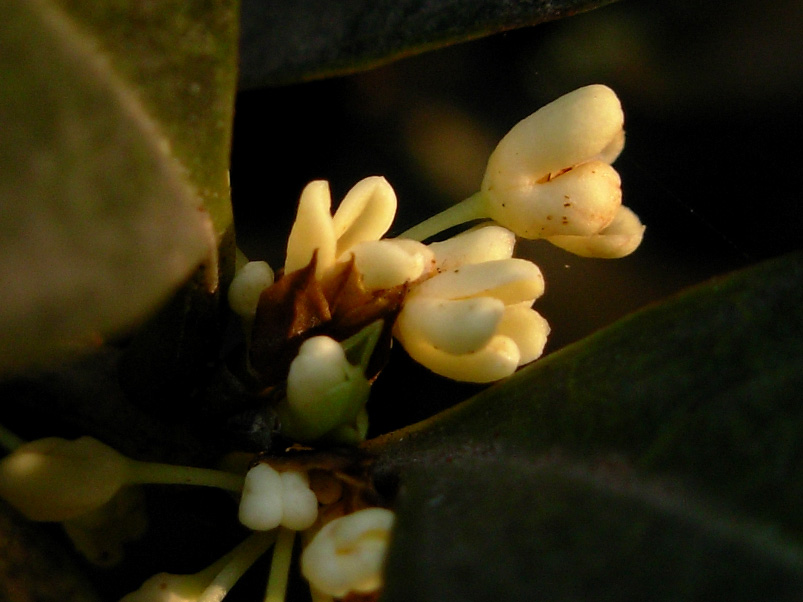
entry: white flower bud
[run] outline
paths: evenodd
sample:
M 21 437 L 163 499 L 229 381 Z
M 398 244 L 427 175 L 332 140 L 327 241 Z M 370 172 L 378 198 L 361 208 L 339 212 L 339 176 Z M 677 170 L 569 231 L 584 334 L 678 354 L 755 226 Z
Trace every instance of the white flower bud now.
M 389 230 L 395 216 L 397 205 L 395 193 L 393 189 L 384 177 L 374 176 L 361 180 L 349 191 L 339 206 L 332 219 L 337 243 L 337 255 L 341 255 L 360 242 L 379 239 Z
M 63 521 L 80 516 L 96 509 L 108 502 L 125 483 L 128 476 L 128 459 L 114 449 L 90 437 L 82 437 L 73 441 L 53 437 L 38 440 L 22 445 L 0 461 L 0 495 L 30 519 L 41 521 Z
M 289 235 L 285 265 L 285 272 L 289 273 L 306 267 L 311 261 L 313 254 L 317 249 L 317 260 L 316 275 L 319 277 L 334 264 L 336 249 L 336 238 L 331 215 L 331 199 L 328 182 L 320 180 L 311 182 L 302 191 L 299 202 L 296 219 Z
M 641 243 L 645 229 L 636 215 L 628 207 L 620 206 L 615 218 L 608 226 L 595 235 L 589 236 L 554 236 L 548 237 L 549 242 L 578 256 L 602 258 L 622 258 L 632 253 Z
M 367 399 L 371 387 L 361 367 L 350 364 L 341 345 L 329 337 L 319 336 L 310 338 L 302 344 L 296 357 L 291 364 L 287 381 L 287 406 L 279 407 L 283 433 L 300 441 L 313 441 L 342 425 L 352 425 Z
M 249 529 L 265 531 L 281 526 L 294 530 L 302 530 L 311 526 L 317 518 L 318 506 L 317 499 L 309 486 L 309 479 L 306 473 L 295 471 L 278 472 L 267 464 L 261 463 L 249 470 L 246 476 L 239 508 L 239 521 Z
M 274 280 L 274 274 L 268 263 L 263 261 L 250 261 L 237 271 L 228 290 L 228 302 L 232 310 L 243 318 L 250 319 L 254 317 L 262 291 L 272 285 Z
M 393 239 L 382 239 L 362 242 L 351 248 L 347 253 L 354 256 L 355 265 L 362 277 L 364 286 L 369 290 L 388 289 L 417 279 L 434 265 L 433 253 L 423 244 L 413 240 Z
M 451 379 L 469 382 L 489 382 L 509 376 L 519 366 L 541 356 L 549 329 L 545 321 L 529 307 L 544 291 L 543 277 L 538 267 L 526 260 L 510 258 L 465 265 L 439 274 L 416 285 L 408 295 L 394 326 L 394 334 L 412 358 L 436 373 Z
M 507 259 L 512 257 L 515 245 L 515 234 L 509 230 L 495 225 L 485 225 L 462 233 L 440 242 L 431 243 L 427 246 L 434 253 L 437 269 L 441 271 L 451 270 L 460 266 L 502 259 Z
M 482 186 L 488 216 L 524 238 L 540 238 L 555 235 L 588 235 L 597 233 L 612 221 L 621 202 L 620 178 L 609 164 L 617 156 L 623 145 L 623 113 L 618 99 L 613 91 L 603 85 L 593 85 L 576 90 L 550 103 L 519 123 L 504 137 L 490 157 Z
M 331 521 L 320 530 L 305 549 L 301 557 L 301 570 L 313 588 L 325 594 L 339 598 L 350 592 L 369 593 L 378 590 L 383 584 L 382 572 L 394 517 L 391 511 L 380 508 L 367 508 Z

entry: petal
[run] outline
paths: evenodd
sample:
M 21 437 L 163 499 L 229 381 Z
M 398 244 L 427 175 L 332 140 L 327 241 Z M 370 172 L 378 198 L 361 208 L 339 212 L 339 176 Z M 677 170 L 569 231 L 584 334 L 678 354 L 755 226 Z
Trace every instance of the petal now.
M 389 229 L 395 216 L 397 204 L 395 192 L 385 178 L 378 176 L 362 179 L 348 192 L 335 213 L 333 219 L 334 230 L 337 241 L 337 256 L 341 255 L 360 242 L 380 239 Z
M 508 258 L 512 257 L 515 244 L 515 234 L 508 229 L 495 225 L 488 225 L 469 230 L 458 235 L 441 242 L 431 243 L 428 247 L 434 253 L 437 269 L 441 271 L 450 270 L 463 265 Z
M 492 382 L 507 377 L 515 371 L 519 363 L 520 355 L 517 345 L 510 337 L 495 335 L 490 340 L 487 345 L 478 351 L 467 354 L 450 354 L 435 348 L 430 344 L 420 339 L 400 340 L 405 349 L 413 359 L 435 373 L 457 381 L 481 383 Z
M 544 281 L 540 269 L 533 263 L 524 259 L 512 258 L 467 265 L 437 275 L 414 287 L 408 297 L 423 296 L 447 299 L 461 299 L 475 297 L 492 297 L 502 300 L 506 305 L 534 299 L 544 293 Z
M 616 146 L 621 147 L 624 117 L 619 100 L 611 89 L 602 85 L 593 85 L 581 88 L 563 96 L 543 107 L 513 127 L 501 141 L 490 157 L 482 186 L 482 190 L 515 188 L 586 161 L 601 157 L 614 158 Z
M 403 340 L 422 339 L 437 349 L 453 354 L 461 354 L 474 352 L 485 346 L 493 335 L 505 311 L 504 303 L 498 299 L 487 297 L 451 300 L 429 297 L 417 297 L 407 301 L 398 317 L 396 325 L 399 338 Z
M 537 312 L 524 304 L 506 306 L 504 314 L 497 329 L 498 334 L 509 337 L 516 343 L 520 353 L 519 366 L 529 363 L 542 355 L 550 329 L 548 322 Z
M 362 242 L 351 248 L 347 255 L 353 254 L 356 266 L 363 279 L 363 285 L 369 290 L 387 289 L 418 279 L 423 273 L 434 265 L 434 258 L 432 252 L 423 244 L 413 240 L 391 239 Z
M 638 217 L 629 208 L 621 206 L 614 220 L 605 228 L 597 234 L 585 237 L 579 236 L 554 236 L 546 238 L 549 242 L 574 254 L 585 257 L 608 258 L 620 258 L 631 254 L 641 243 L 645 229 Z
M 330 210 L 331 202 L 328 182 L 320 180 L 309 183 L 301 193 L 296 219 L 289 235 L 285 265 L 285 272 L 289 273 L 307 266 L 311 261 L 314 251 L 318 250 L 316 272 L 318 278 L 334 264 L 336 245 L 336 239 Z
M 588 236 L 597 233 L 612 222 L 621 203 L 621 183 L 618 173 L 609 165 L 596 160 L 578 166 L 546 182 L 523 186 L 519 189 L 488 192 L 488 213 L 491 218 L 524 238 L 531 239 L 560 235 L 571 235 Z

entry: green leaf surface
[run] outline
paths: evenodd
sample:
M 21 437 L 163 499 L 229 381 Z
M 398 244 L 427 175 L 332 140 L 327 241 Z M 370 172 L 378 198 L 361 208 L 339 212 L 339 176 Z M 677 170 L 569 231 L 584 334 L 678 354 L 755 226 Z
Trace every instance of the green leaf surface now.
M 453 546 L 446 531 L 451 528 L 471 539 L 459 545 L 465 556 L 457 562 L 467 575 L 486 569 L 485 584 L 506 577 L 508 570 L 524 571 L 520 555 L 531 552 L 544 560 L 529 583 L 538 592 L 563 563 L 600 587 L 590 599 L 702 599 L 709 589 L 719 599 L 786 599 L 790 590 L 800 597 L 800 553 L 781 541 L 803 542 L 803 392 L 803 253 L 796 253 L 714 280 L 630 316 L 588 338 L 540 360 L 517 375 L 438 416 L 368 443 L 367 449 L 378 454 L 377 483 L 402 483 L 398 534 L 389 565 L 389 600 L 403 599 L 393 586 L 393 574 L 416 575 L 413 557 L 436 545 L 429 535 L 411 534 L 432 527 L 432 537 Z M 626 581 L 641 594 L 616 598 L 608 570 L 626 577 L 631 558 L 639 559 L 638 575 Z M 544 504 L 563 504 L 556 529 L 567 537 L 557 537 L 543 517 L 538 496 L 554 496 Z M 520 599 L 576 600 L 588 598 L 571 590 L 565 580 L 546 596 Z M 729 583 L 742 583 L 745 592 L 756 592 L 773 582 L 791 584 L 763 595 L 739 594 Z M 705 555 L 711 580 L 691 569 Z M 658 530 L 648 538 L 636 532 L 630 549 L 629 530 Z M 593 482 L 576 476 L 578 464 L 594 475 Z M 751 563 L 762 569 L 758 574 L 737 578 Z M 433 555 L 429 574 L 448 567 Z M 456 595 L 457 588 L 437 599 L 488 599 Z M 530 532 L 533 539 L 549 534 L 549 544 L 528 544 Z M 455 504 L 447 513 L 439 508 L 444 495 Z M 591 543 L 578 540 L 587 521 Z M 444 531 L 430 525 L 448 514 Z M 441 575 L 448 584 L 458 583 L 457 577 Z M 606 539 L 612 548 L 610 560 L 604 552 Z M 620 495 L 623 479 L 632 490 Z M 434 579 L 416 585 L 428 590 Z M 730 569 L 724 559 L 737 558 Z M 483 515 L 489 524 L 476 526 Z M 660 595 L 647 587 L 652 581 Z M 484 530 L 475 539 L 474 528 Z
M 288 83 L 345 73 L 367 68 L 405 56 L 502 31 L 557 19 L 608 4 L 613 0 L 466 0 L 459 2 L 451 0 L 354 0 L 347 2 L 332 2 L 328 0 L 242 0 L 240 89 Z
M 702 505 L 659 484 L 635 481 L 620 471 L 592 469 L 555 462 L 543 464 L 463 456 L 438 465 L 415 469 L 408 474 L 397 507 L 398 516 L 388 560 L 383 602 L 433 602 L 490 600 L 560 602 L 584 600 L 607 602 L 700 600 L 723 601 L 792 601 L 803 599 L 803 556 L 798 548 L 778 539 L 772 532 L 735 519 L 720 509 Z
M 133 324 L 165 300 L 217 246 L 217 237 L 232 225 L 227 179 L 228 151 L 235 79 L 236 13 L 233 2 L 58 2 L 46 0 L 15 0 L 5 3 L 0 36 L 0 277 L 0 373 L 15 372 L 85 344 L 99 334 L 112 333 Z

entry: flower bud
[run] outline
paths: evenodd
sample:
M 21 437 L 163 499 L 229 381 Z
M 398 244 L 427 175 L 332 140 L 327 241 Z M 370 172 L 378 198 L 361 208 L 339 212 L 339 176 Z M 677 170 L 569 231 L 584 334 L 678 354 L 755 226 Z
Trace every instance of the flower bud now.
M 303 552 L 301 558 L 301 570 L 313 588 L 325 594 L 340 598 L 350 592 L 371 593 L 381 588 L 383 581 L 382 571 L 394 518 L 392 511 L 381 508 L 368 508 L 333 520 L 325 525 L 315 536 Z
M 109 501 L 126 482 L 128 460 L 112 448 L 91 437 L 82 437 L 73 441 L 54 437 L 33 441 L 20 446 L 0 462 L 0 495 L 30 519 L 41 521 L 63 521 L 80 516 L 98 508 Z
M 321 437 L 333 429 L 345 424 L 352 424 L 363 407 L 370 391 L 370 384 L 365 377 L 361 367 L 350 364 L 341 345 L 329 337 L 317 336 L 309 339 L 302 344 L 296 357 L 291 364 L 287 382 L 287 406 L 278 408 L 282 422 L 282 432 L 300 441 L 312 441 Z
M 618 174 L 609 165 L 617 156 L 623 145 L 623 113 L 618 99 L 613 91 L 603 85 L 593 85 L 576 90 L 550 103 L 519 123 L 505 136 L 491 155 L 481 188 L 489 217 L 523 237 L 531 239 L 557 235 L 589 235 L 597 233 L 612 221 L 621 202 L 621 192 Z
M 262 291 L 273 284 L 274 274 L 268 263 L 263 261 L 250 261 L 237 271 L 230 285 L 228 292 L 228 299 L 229 305 L 234 312 L 246 319 L 253 319 Z
M 249 470 L 246 477 L 239 508 L 239 519 L 242 524 L 253 530 L 267 531 L 282 526 L 292 530 L 302 530 L 311 526 L 317 518 L 318 506 L 317 498 L 310 488 L 307 473 L 297 471 L 289 471 L 279 472 L 267 464 L 261 463 Z

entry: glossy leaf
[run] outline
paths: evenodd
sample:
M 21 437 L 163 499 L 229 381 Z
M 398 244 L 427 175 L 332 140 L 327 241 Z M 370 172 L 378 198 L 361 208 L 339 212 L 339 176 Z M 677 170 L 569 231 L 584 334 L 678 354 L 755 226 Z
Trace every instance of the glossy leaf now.
M 443 464 L 417 469 L 407 475 L 397 509 L 398 517 L 389 556 L 383 602 L 485 601 L 501 598 L 508 602 L 593 600 L 599 602 L 699 600 L 751 601 L 755 600 L 794 601 L 803 597 L 803 555 L 799 548 L 781 540 L 771 531 L 730 516 L 723 508 L 709 506 L 663 484 L 636 480 L 620 467 L 581 467 L 554 461 L 542 462 L 462 456 Z
M 556 493 L 567 537 L 552 537 L 543 563 L 565 562 L 597 583 L 598 562 L 619 575 L 628 559 L 612 548 L 613 560 L 606 560 L 601 543 L 575 545 L 584 515 L 589 523 L 589 537 L 626 542 L 631 531 L 661 525 L 656 536 L 661 543 L 653 553 L 637 536 L 640 578 L 642 599 L 695 598 L 678 591 L 669 579 L 693 577 L 684 558 L 699 559 L 701 551 L 722 556 L 733 541 L 742 540 L 747 565 L 783 567 L 778 582 L 794 584 L 760 599 L 787 599 L 787 591 L 801 592 L 799 548 L 787 548 L 780 540 L 803 542 L 803 510 L 798 502 L 803 492 L 803 396 L 803 253 L 797 253 L 712 281 L 635 314 L 578 343 L 542 359 L 505 382 L 432 419 L 368 443 L 368 448 L 380 454 L 376 469 L 378 483 L 401 481 L 400 534 L 388 571 L 411 571 L 412 558 L 426 542 L 405 543 L 410 531 L 430 527 L 410 521 L 439 519 L 442 495 L 457 501 L 450 511 L 463 524 L 471 524 L 470 512 L 488 517 L 489 525 L 502 521 L 499 532 L 463 545 L 474 569 L 489 571 L 489 580 L 502 576 L 529 548 L 524 534 L 505 544 L 507 536 L 532 528 L 535 538 L 542 530 L 537 503 L 529 503 L 524 493 L 509 493 L 517 488 L 537 496 L 545 488 Z M 717 598 L 733 598 L 723 558 L 710 558 L 708 568 L 718 576 L 715 582 L 693 579 L 691 593 L 713 589 Z M 623 466 L 626 473 L 610 471 L 594 478 L 596 485 L 577 484 L 570 467 L 577 466 Z M 620 488 L 624 477 L 636 498 L 612 499 L 610 490 Z M 682 506 L 688 500 L 690 514 L 678 522 L 665 504 Z M 605 579 L 592 599 L 614 599 Z M 758 581 L 742 582 L 747 591 L 762 591 L 763 576 L 753 575 Z M 543 599 L 564 600 L 577 599 L 559 589 Z M 484 468 L 451 468 L 449 462 L 480 463 Z M 666 564 L 666 581 L 655 581 L 655 567 Z M 531 466 L 551 465 L 548 477 Z M 772 560 L 791 554 L 792 566 Z M 553 580 L 551 565 L 542 569 Z M 467 599 L 456 595 L 439 599 Z M 632 524 L 623 519 L 631 512 Z
M 361 0 L 346 2 L 332 2 L 325 0 L 242 0 L 242 20 L 240 89 L 288 83 L 356 71 L 408 55 L 502 31 L 552 20 L 608 4 L 612 0 L 565 0 L 551 1 L 469 0 L 461 2 L 442 0 L 424 2 L 405 0 Z
M 164 301 L 204 259 L 214 256 L 218 237 L 232 224 L 227 181 L 229 139 L 234 88 L 235 14 L 232 2 L 212 5 L 164 0 L 156 3 L 116 2 L 58 2 L 47 0 L 14 0 L 4 4 L 4 21 L 0 33 L 0 166 L 0 281 L 4 283 L 0 295 L 0 372 L 14 372 L 131 325 Z

